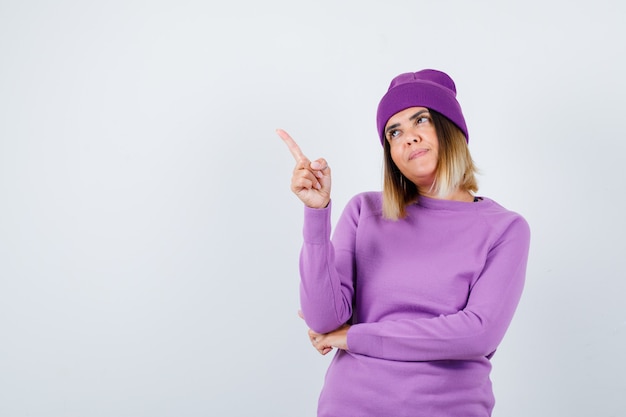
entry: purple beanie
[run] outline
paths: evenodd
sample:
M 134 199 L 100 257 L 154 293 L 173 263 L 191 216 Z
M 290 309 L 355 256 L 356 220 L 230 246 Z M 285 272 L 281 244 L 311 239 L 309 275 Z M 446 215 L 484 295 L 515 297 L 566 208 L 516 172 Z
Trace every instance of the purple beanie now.
M 388 90 L 379 103 L 377 114 L 377 126 L 382 145 L 385 140 L 384 129 L 387 122 L 394 114 L 411 107 L 425 107 L 442 114 L 456 125 L 464 133 L 467 142 L 469 138 L 468 132 L 461 108 L 456 98 L 456 88 L 453 80 L 443 72 L 431 69 L 425 69 L 414 73 L 404 73 L 397 76 L 392 80 Z

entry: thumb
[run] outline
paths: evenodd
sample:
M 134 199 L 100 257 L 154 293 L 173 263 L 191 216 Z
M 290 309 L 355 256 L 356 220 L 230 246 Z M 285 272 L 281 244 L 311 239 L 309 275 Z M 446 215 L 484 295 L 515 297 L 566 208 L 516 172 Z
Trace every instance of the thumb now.
M 311 169 L 315 170 L 324 171 L 328 170 L 328 165 L 325 159 L 321 158 L 310 163 L 310 165 Z

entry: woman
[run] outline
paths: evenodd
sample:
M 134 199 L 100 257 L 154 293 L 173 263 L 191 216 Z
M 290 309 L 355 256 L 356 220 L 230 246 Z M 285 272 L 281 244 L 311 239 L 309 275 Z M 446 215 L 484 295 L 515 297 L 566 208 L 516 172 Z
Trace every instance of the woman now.
M 446 74 L 432 69 L 396 76 L 378 106 L 377 127 L 384 153 L 384 191 L 357 194 L 346 206 L 330 239 L 331 173 L 325 160 L 309 161 L 286 131 L 277 131 L 297 160 L 290 188 L 305 203 L 304 238 L 300 261 L 301 281 L 301 306 L 313 346 L 324 355 L 336 347 L 337 353 L 328 369 L 318 407 L 318 417 L 376 416 L 481 417 L 491 415 L 494 401 L 490 379 L 490 360 L 506 331 L 522 293 L 529 247 L 529 226 L 521 216 L 505 209 L 489 198 L 476 196 L 475 168 L 467 146 L 468 134 L 453 80 Z

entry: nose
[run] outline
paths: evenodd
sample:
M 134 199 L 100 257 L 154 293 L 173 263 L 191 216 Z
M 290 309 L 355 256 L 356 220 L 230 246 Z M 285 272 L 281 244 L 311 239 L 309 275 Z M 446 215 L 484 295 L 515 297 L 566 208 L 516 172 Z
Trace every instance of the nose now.
M 410 145 L 414 143 L 418 143 L 422 140 L 421 139 L 418 134 L 417 136 L 415 134 L 407 137 L 407 145 Z

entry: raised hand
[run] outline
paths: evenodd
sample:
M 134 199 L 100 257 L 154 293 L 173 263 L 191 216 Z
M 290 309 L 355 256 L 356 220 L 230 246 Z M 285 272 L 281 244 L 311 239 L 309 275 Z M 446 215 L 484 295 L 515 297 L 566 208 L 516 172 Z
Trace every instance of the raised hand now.
M 331 172 L 325 160 L 320 158 L 312 162 L 303 154 L 300 148 L 287 132 L 281 129 L 277 129 L 277 133 L 288 147 L 296 162 L 291 181 L 291 189 L 306 206 L 313 208 L 323 208 L 327 206 L 330 200 L 331 180 Z

